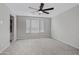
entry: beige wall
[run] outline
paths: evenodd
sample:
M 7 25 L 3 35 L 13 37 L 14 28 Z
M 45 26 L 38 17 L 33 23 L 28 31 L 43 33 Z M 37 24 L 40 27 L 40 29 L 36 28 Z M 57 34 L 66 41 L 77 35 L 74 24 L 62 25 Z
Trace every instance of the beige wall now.
M 9 25 L 10 27 L 9 22 L 10 18 L 9 20 L 10 16 L 9 17 L 10 13 L 9 15 L 9 10 L 4 4 L 0 4 L 0 21 L 4 23 L 1 24 L 0 22 L 0 52 L 1 52 L 8 47 L 10 43 L 9 44 L 10 39 L 10 35 L 9 30 L 10 32 Z
M 52 28 L 53 26 L 52 33 L 52 37 L 65 43 L 77 48 L 79 48 L 79 6 L 76 7 L 71 9 L 57 16 L 52 19 Z

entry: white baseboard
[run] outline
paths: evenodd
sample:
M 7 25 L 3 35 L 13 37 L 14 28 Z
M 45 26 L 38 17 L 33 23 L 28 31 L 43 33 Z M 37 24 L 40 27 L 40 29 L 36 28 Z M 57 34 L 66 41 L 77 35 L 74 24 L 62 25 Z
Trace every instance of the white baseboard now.
M 61 41 L 63 43 L 64 43 L 73 47 L 77 49 L 79 49 L 79 47 L 76 45 L 69 42 L 64 41 L 62 40 L 58 40 Z
M 79 49 L 79 47 L 76 45 L 72 45 L 74 44 L 61 40 L 55 38 L 57 37 L 53 38 L 51 38 L 57 40 L 63 43 L 73 47 L 77 49 Z
M 10 46 L 10 42 L 6 43 L 4 47 L 0 50 L 0 54 L 1 53 Z

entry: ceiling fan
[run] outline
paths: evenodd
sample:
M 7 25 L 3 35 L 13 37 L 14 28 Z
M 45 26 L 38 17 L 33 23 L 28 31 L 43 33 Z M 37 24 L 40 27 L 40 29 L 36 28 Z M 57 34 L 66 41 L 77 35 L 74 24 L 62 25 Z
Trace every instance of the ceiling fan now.
M 31 7 L 28 8 L 36 10 L 35 12 L 38 12 L 40 14 L 45 13 L 46 14 L 50 14 L 48 11 L 55 9 L 53 7 L 51 8 L 44 9 L 44 5 L 46 5 L 44 3 L 40 3 L 40 5 L 39 9 L 38 9 Z

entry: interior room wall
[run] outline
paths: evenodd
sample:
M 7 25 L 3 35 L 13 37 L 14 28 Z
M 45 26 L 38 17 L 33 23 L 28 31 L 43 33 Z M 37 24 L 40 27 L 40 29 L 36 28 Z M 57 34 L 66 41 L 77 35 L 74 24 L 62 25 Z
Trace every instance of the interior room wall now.
M 61 41 L 72 46 L 76 48 L 79 48 L 79 5 L 75 7 L 57 16 L 52 18 L 52 29 L 53 27 L 52 32 L 52 37 L 56 39 L 57 40 Z
M 1 4 L 0 2 L 0 52 L 1 52 L 7 48 L 10 44 L 10 20 L 9 22 L 10 18 L 10 15 L 8 7 L 5 6 L 5 4 Z

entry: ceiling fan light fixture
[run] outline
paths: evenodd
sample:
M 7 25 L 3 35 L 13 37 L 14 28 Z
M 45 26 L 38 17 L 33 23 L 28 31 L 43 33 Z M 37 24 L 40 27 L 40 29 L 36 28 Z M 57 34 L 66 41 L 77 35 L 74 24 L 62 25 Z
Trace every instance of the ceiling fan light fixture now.
M 42 3 L 41 2 L 39 9 L 38 10 L 36 8 L 28 7 L 30 8 L 38 11 L 35 12 L 38 12 L 39 15 L 44 13 L 47 14 L 51 14 L 47 11 L 55 9 L 53 7 L 45 9 L 44 10 L 44 5 L 46 4 Z
M 40 11 L 37 13 L 41 14 L 44 12 Z

